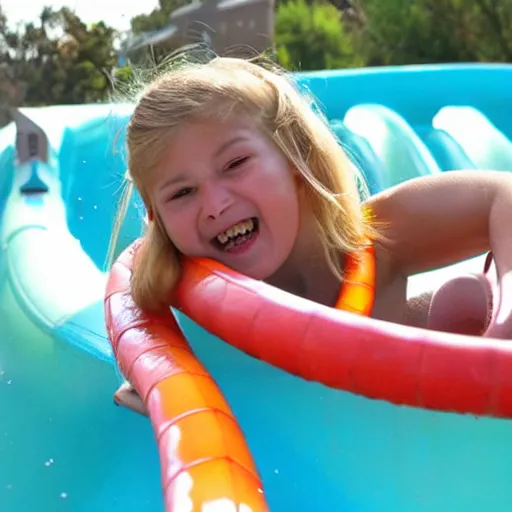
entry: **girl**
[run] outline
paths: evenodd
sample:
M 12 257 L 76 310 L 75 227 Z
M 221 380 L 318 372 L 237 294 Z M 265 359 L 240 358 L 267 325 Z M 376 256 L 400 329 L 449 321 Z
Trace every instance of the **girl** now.
M 377 269 L 376 294 L 372 317 L 398 323 L 501 338 L 512 337 L 512 235 L 507 225 L 512 216 L 512 175 L 489 171 L 457 171 L 412 180 L 361 201 L 359 191 L 362 184 L 326 123 L 313 109 L 311 100 L 297 91 L 290 79 L 277 70 L 236 58 L 216 58 L 206 63 L 182 64 L 154 81 L 142 92 L 131 118 L 127 134 L 129 173 L 148 210 L 148 225 L 144 244 L 138 252 L 131 287 L 136 304 L 153 312 L 168 307 L 168 297 L 180 274 L 180 255 L 213 258 L 239 272 L 324 305 L 333 306 L 343 282 L 344 257 L 370 239 L 375 244 Z M 499 290 L 493 317 L 489 322 L 490 285 L 484 276 L 468 276 L 448 283 L 435 294 L 406 301 L 407 277 L 466 259 L 491 250 L 495 258 Z M 146 412 L 128 385 L 119 390 L 115 399 L 141 412 Z

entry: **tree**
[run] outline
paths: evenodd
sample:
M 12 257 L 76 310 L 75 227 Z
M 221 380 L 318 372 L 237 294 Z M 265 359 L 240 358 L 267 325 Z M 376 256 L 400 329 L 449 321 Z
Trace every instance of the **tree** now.
M 365 12 L 366 24 L 355 38 L 357 50 L 369 65 L 416 64 L 443 62 L 504 61 L 512 61 L 512 3 L 508 0 L 383 0 L 361 0 L 359 4 Z
M 116 32 L 102 22 L 86 26 L 74 12 L 66 7 L 56 11 L 46 6 L 40 14 L 38 23 L 27 23 L 18 30 L 8 30 L 5 16 L 0 16 L 0 50 L 5 64 L 0 72 L 0 89 L 3 93 L 14 88 L 21 93 L 4 101 L 12 105 L 23 103 L 27 105 L 70 104 L 101 101 L 105 99 L 110 87 L 109 76 L 116 63 L 116 53 L 114 49 L 114 40 Z
M 154 9 L 150 14 L 142 14 L 134 17 L 131 21 L 132 31 L 136 34 L 160 29 L 169 24 L 169 15 L 175 10 L 189 3 L 190 0 L 159 0 L 159 8 Z
M 149 14 L 141 14 L 131 19 L 132 35 L 136 36 L 160 30 L 171 24 L 169 18 L 172 12 L 190 2 L 190 0 L 159 0 L 159 7 L 155 9 Z M 155 46 L 148 47 L 144 46 L 135 50 L 129 50 L 130 58 L 131 62 L 138 64 L 143 64 L 149 59 L 152 64 L 156 64 L 181 45 L 181 41 L 175 39 L 168 41 L 161 41 Z
M 309 4 L 304 0 L 291 0 L 285 3 L 281 3 L 277 9 L 275 27 L 275 42 L 279 63 L 290 70 L 310 70 L 351 67 L 361 64 L 353 49 L 351 37 L 347 32 L 342 21 L 340 12 L 330 3 L 320 1 Z
M 12 49 L 11 45 L 13 41 L 12 34 L 9 30 L 6 16 L 0 4 L 0 127 L 4 126 L 7 122 L 11 121 L 8 109 L 11 105 L 20 103 L 24 95 L 23 89 L 16 79 L 16 71 L 12 66 Z

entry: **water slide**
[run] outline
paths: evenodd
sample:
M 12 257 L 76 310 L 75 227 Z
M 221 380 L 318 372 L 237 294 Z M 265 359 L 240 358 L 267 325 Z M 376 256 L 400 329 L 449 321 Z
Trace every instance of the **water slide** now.
M 83 105 L 14 110 L 12 123 L 0 131 L 0 404 L 0 510 L 23 512 L 27 510 L 106 511 L 163 511 L 159 459 L 150 421 L 112 403 L 112 394 L 121 381 L 105 329 L 103 301 L 107 276 L 104 266 L 110 232 L 125 170 L 122 136 L 132 107 L 123 105 Z M 507 472 L 512 454 L 512 423 L 508 420 L 432 411 L 395 405 L 308 382 L 256 360 L 220 340 L 183 315 L 177 315 L 192 348 L 221 388 L 242 428 L 264 484 L 271 511 L 349 510 L 358 511 L 511 510 L 512 498 Z M 444 65 L 298 74 L 299 82 L 317 96 L 333 130 L 374 192 L 415 176 L 465 168 L 512 170 L 512 117 L 510 112 L 512 67 L 495 65 Z M 120 253 L 141 233 L 143 212 L 138 197 L 133 198 L 116 252 Z M 481 268 L 481 258 L 411 279 L 410 294 L 435 285 L 458 268 Z

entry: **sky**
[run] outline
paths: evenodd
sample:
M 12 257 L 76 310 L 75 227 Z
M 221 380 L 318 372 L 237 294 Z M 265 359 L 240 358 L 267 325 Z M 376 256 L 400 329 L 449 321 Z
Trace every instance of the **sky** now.
M 151 12 L 158 4 L 158 0 L 41 0 L 1 0 L 2 9 L 6 15 L 10 24 L 16 23 L 22 21 L 33 21 L 37 20 L 40 13 L 45 6 L 53 7 L 55 9 L 66 6 L 74 10 L 85 23 L 89 23 L 103 20 L 108 25 L 120 31 L 127 30 L 130 28 L 130 19 L 136 15 Z

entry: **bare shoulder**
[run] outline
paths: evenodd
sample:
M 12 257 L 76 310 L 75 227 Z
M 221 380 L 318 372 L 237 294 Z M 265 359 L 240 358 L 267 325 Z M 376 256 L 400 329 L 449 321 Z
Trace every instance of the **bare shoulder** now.
M 432 297 L 432 292 L 428 291 L 416 296 L 408 298 L 407 293 L 408 279 L 394 263 L 394 259 L 385 245 L 377 243 L 376 248 L 377 275 L 375 304 L 372 317 L 390 322 L 419 327 L 426 327 L 428 320 L 428 314 Z
M 402 323 L 403 311 L 405 300 L 407 279 L 401 275 L 397 268 L 394 264 L 390 253 L 382 243 L 377 242 L 375 245 L 376 257 L 376 279 L 375 302 L 372 314 L 372 318 L 398 323 Z
M 377 290 L 385 288 L 397 280 L 403 277 L 398 266 L 394 262 L 393 254 L 385 242 L 377 241 L 375 244 L 376 270 L 377 270 L 376 285 Z

